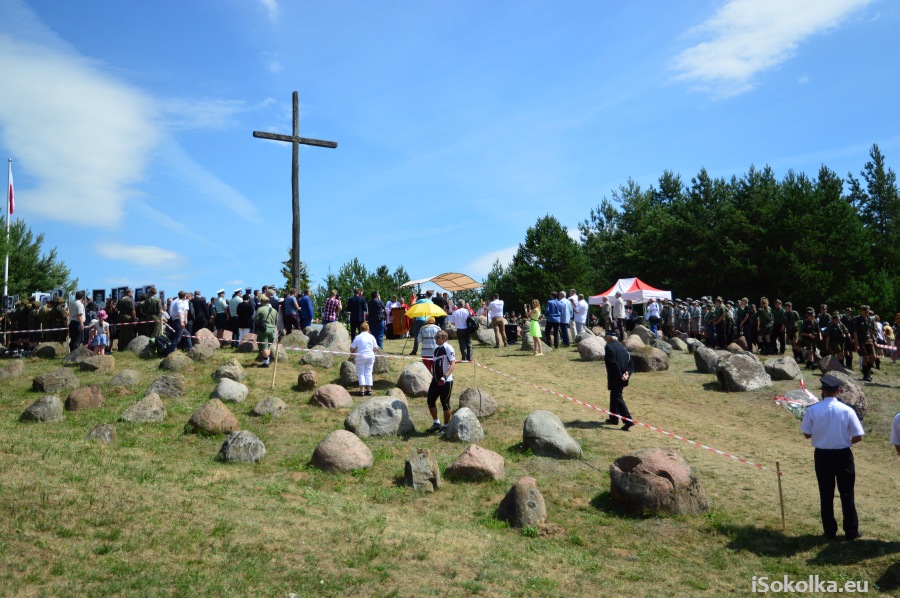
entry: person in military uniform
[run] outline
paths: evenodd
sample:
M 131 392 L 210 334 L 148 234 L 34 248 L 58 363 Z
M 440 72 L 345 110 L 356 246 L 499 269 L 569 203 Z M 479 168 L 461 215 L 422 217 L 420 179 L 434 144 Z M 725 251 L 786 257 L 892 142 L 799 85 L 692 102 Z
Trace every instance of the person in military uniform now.
M 862 380 L 866 382 L 872 382 L 871 371 L 875 363 L 876 356 L 875 351 L 875 344 L 876 332 L 874 320 L 869 316 L 869 305 L 863 305 L 860 309 L 860 315 L 855 317 L 853 322 L 854 326 L 854 348 L 860 354 L 861 370 L 863 376 Z
M 844 348 L 846 341 L 850 338 L 850 334 L 846 327 L 840 321 L 840 314 L 836 310 L 832 315 L 832 320 L 826 328 L 824 335 L 824 345 L 826 354 L 832 355 L 838 359 L 843 359 Z
M 39 317 L 39 313 L 41 306 L 39 301 L 33 301 L 29 306 L 27 314 L 27 327 L 29 331 L 28 340 L 28 351 L 33 350 L 41 341 L 41 327 Z
M 762 355 L 768 355 L 774 353 L 772 341 L 773 319 L 772 311 L 769 306 L 769 302 L 766 297 L 762 297 L 760 301 L 760 306 L 756 313 L 758 323 L 759 339 L 759 346 L 758 353 Z
M 50 327 L 50 324 L 52 309 L 49 302 L 41 306 L 37 314 L 40 327 L 42 331 L 42 341 L 49 341 L 51 333 L 43 331 Z
M 785 310 L 783 309 L 781 300 L 776 298 L 774 302 L 774 307 L 772 310 L 772 319 L 773 323 L 772 332 L 772 341 L 771 345 L 773 350 L 773 355 L 776 350 L 782 356 L 785 352 L 786 345 L 785 314 Z
M 133 290 L 127 287 L 124 294 L 119 300 L 117 305 L 118 315 L 117 323 L 118 343 L 118 352 L 124 351 L 135 336 L 136 332 L 134 323 L 137 321 L 137 314 L 133 296 Z
M 795 360 L 802 361 L 802 352 L 798 343 L 799 337 L 800 314 L 792 309 L 792 302 L 786 302 L 784 313 L 784 324 L 786 339 L 791 345 Z
M 847 369 L 852 370 L 853 353 L 855 349 L 854 346 L 854 319 L 852 307 L 846 307 L 844 313 L 841 317 L 841 322 L 848 331 L 850 337 L 845 344 L 844 349 L 844 364 Z
M 263 357 L 263 362 L 259 367 L 269 367 L 270 363 L 270 343 L 274 342 L 278 315 L 276 310 L 269 305 L 270 300 L 268 296 L 264 295 L 260 297 L 260 307 L 257 311 L 254 317 L 254 325 L 261 356 Z
M 65 343 L 68 335 L 67 328 L 69 316 L 68 310 L 65 304 L 65 298 L 57 296 L 54 307 L 51 313 L 51 327 L 55 329 L 51 334 L 54 341 L 60 343 Z
M 148 292 L 148 296 L 141 302 L 140 311 L 143 320 L 148 322 L 142 325 L 143 332 L 146 336 L 153 337 L 161 332 L 161 324 L 163 308 L 155 287 L 151 287 Z
M 800 345 L 806 353 L 806 369 L 810 370 L 814 368 L 814 363 L 817 343 L 820 336 L 814 308 L 808 307 L 806 310 L 806 317 L 800 326 L 799 337 Z

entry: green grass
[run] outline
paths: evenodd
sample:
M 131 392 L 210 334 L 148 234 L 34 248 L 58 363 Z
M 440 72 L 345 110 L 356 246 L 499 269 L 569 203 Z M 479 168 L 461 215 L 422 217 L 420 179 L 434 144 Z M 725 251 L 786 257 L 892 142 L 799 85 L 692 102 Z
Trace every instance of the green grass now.
M 102 409 L 69 413 L 57 424 L 21 424 L 17 416 L 41 394 L 31 391 L 31 377 L 59 366 L 59 362 L 27 360 L 25 375 L 0 385 L 0 595 L 102 596 L 245 595 L 400 596 L 423 595 L 533 596 L 662 595 L 684 596 L 747 595 L 754 575 L 869 581 L 870 593 L 900 594 L 897 455 L 887 441 L 890 420 L 900 407 L 900 367 L 885 362 L 865 390 L 870 402 L 865 441 L 856 447 L 857 503 L 865 538 L 852 544 L 822 543 L 811 448 L 799 433 L 799 422 L 770 398 L 796 385 L 784 382 L 763 391 L 730 395 L 714 390 L 714 377 L 695 373 L 692 355 L 674 353 L 669 371 L 636 375 L 625 396 L 635 418 L 770 467 L 781 462 L 788 530 L 782 533 L 776 476 L 641 427 L 626 433 L 596 425 L 606 415 L 466 364 L 457 370 L 454 396 L 470 386 L 480 386 L 500 401 L 501 411 L 482 422 L 487 437 L 481 444 L 506 458 L 506 479 L 497 483 L 445 483 L 434 495 L 418 494 L 399 485 L 406 456 L 416 446 L 433 450 L 442 472 L 466 447 L 429 437 L 366 439 L 376 465 L 347 475 L 327 474 L 308 465 L 314 448 L 331 431 L 342 428 L 347 411 L 326 411 L 308 405 L 309 393 L 293 390 L 300 367 L 294 354 L 278 366 L 275 391 L 270 390 L 272 370 L 252 368 L 254 356 L 225 351 L 185 372 L 189 392 L 180 399 L 166 399 L 167 421 L 156 425 L 115 424 L 119 439 L 108 445 L 83 440 L 94 424 L 115 423 L 122 410 L 141 397 L 158 372 L 158 362 L 116 353 L 117 369 L 131 368 L 141 372 L 140 388 L 120 395 L 106 385 L 112 374 L 78 374 L 82 384 L 100 383 L 107 402 Z M 622 454 L 653 446 L 678 450 L 696 471 L 713 506 L 709 514 L 693 517 L 664 517 L 626 512 L 609 497 L 609 464 Z M 254 431 L 266 444 L 268 455 L 257 465 L 224 464 L 214 460 L 223 438 L 182 433 L 184 424 L 215 386 L 208 373 L 235 354 L 249 370 L 250 399 L 232 408 L 243 428 Z M 475 358 L 491 367 L 603 407 L 608 401 L 602 364 L 580 362 L 575 352 L 560 350 L 538 360 L 518 350 L 475 347 Z M 520 444 L 523 419 L 536 408 L 555 411 L 584 449 L 584 462 L 539 458 Z M 512 483 L 525 474 L 536 478 L 547 502 L 548 522 L 540 527 L 513 529 L 495 518 L 497 505 Z M 250 418 L 252 404 L 270 394 L 281 397 L 290 407 L 280 418 Z M 420 430 L 431 424 L 422 398 L 410 399 L 410 415 Z M 379 390 L 394 385 L 404 362 L 397 362 L 391 374 L 379 377 Z M 334 382 L 340 363 L 329 371 L 318 370 L 320 383 Z M 387 342 L 388 352 L 400 353 L 402 342 Z

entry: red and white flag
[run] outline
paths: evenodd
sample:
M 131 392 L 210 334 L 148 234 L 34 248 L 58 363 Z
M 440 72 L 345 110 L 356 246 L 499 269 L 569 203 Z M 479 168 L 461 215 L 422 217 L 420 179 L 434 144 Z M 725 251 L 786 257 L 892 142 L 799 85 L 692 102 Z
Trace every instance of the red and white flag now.
M 15 206 L 14 192 L 13 177 L 11 167 L 11 161 L 9 165 L 8 182 L 9 180 L 8 193 L 8 211 L 9 215 L 14 214 Z

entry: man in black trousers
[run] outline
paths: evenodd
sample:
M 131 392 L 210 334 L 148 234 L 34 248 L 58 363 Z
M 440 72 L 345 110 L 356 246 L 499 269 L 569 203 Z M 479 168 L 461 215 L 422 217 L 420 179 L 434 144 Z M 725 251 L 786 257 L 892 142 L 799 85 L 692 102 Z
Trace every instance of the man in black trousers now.
M 619 417 L 626 418 L 621 431 L 628 431 L 634 424 L 629 411 L 623 397 L 623 390 L 628 384 L 630 377 L 634 372 L 633 362 L 624 346 L 618 342 L 618 338 L 614 333 L 608 332 L 605 338 L 607 344 L 605 348 L 605 363 L 607 374 L 608 389 L 610 393 L 610 416 L 604 423 L 611 425 L 619 425 Z
M 808 407 L 801 425 L 801 430 L 806 438 L 811 439 L 814 450 L 815 471 L 820 495 L 820 509 L 825 538 L 836 540 L 837 528 L 833 507 L 835 483 L 841 500 L 843 519 L 843 529 L 847 540 L 853 540 L 861 536 L 858 527 L 858 518 L 854 499 L 855 469 L 851 446 L 861 441 L 864 432 L 854 409 L 836 399 L 840 392 L 841 380 L 831 375 L 821 377 L 822 401 Z

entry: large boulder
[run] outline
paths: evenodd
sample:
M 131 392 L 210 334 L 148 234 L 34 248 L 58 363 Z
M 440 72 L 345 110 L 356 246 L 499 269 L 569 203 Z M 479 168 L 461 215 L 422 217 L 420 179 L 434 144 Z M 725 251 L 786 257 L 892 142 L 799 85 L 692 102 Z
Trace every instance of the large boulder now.
M 107 373 L 115 370 L 116 362 L 114 355 L 105 354 L 92 356 L 84 360 L 80 364 L 81 371 L 90 372 Z
M 479 388 L 467 388 L 459 397 L 459 408 L 465 407 L 471 409 L 474 414 L 479 418 L 489 417 L 497 411 L 498 407 L 498 403 L 491 395 Z
M 50 342 L 45 342 L 39 344 L 35 349 L 32 354 L 35 357 L 46 359 L 62 358 L 66 356 L 69 352 L 68 346 L 64 343 Z
M 16 378 L 24 373 L 24 363 L 20 360 L 15 360 L 0 368 L 0 380 Z
M 394 387 L 386 390 L 385 395 L 401 401 L 408 404 L 408 400 L 402 390 L 398 388 Z
M 530 448 L 536 455 L 562 459 L 577 459 L 581 457 L 582 451 L 581 447 L 568 433 L 558 416 L 553 411 L 539 410 L 531 413 L 527 418 L 523 427 L 523 440 L 525 445 Z
M 338 352 L 349 353 L 351 342 L 350 336 L 346 327 L 341 322 L 332 322 L 324 325 L 317 338 L 317 348 Z
M 645 345 L 649 345 L 651 340 L 655 337 L 650 330 L 646 327 L 642 325 L 636 325 L 632 331 L 628 333 L 629 337 L 636 336 L 640 338 Z
M 52 395 L 47 395 L 30 404 L 20 416 L 20 421 L 25 422 L 55 422 L 63 419 L 63 404 L 59 397 Z
M 64 367 L 61 367 L 41 375 L 34 378 L 32 384 L 33 390 L 43 392 L 52 393 L 70 389 L 77 388 L 80 384 L 78 378 L 71 370 Z
M 441 484 L 441 475 L 435 457 L 428 449 L 420 448 L 413 449 L 405 463 L 404 481 L 405 485 L 414 489 L 426 492 L 433 492 L 439 488 Z
M 186 354 L 180 351 L 174 351 L 164 358 L 159 364 L 159 368 L 163 370 L 177 372 L 185 369 L 191 365 L 192 361 Z
M 477 443 L 484 439 L 484 433 L 481 424 L 473 411 L 466 406 L 457 410 L 451 418 L 444 433 L 444 439 L 450 441 L 454 442 Z
M 750 350 L 750 348 L 745 337 L 740 335 L 734 342 L 742 349 L 740 350 L 746 351 Z
M 242 365 L 235 359 L 233 358 L 215 370 L 211 378 L 218 380 L 225 378 L 233 380 L 237 382 L 243 382 L 246 377 L 246 373 Z
M 376 349 L 376 354 L 375 361 L 373 365 L 373 374 L 386 374 L 392 371 L 391 359 L 383 355 L 380 349 Z
M 300 364 L 305 365 L 310 365 L 327 369 L 333 368 L 334 362 L 333 354 L 319 351 L 317 346 L 317 349 L 303 352 L 300 358 Z
M 190 360 L 197 362 L 205 362 L 212 358 L 215 354 L 217 347 L 209 346 L 211 345 L 198 343 L 193 345 L 191 349 L 188 351 L 187 355 Z
M 340 370 L 340 384 L 346 387 L 357 386 L 358 384 L 357 370 L 355 363 L 349 360 L 341 363 Z
M 862 388 L 850 375 L 834 371 L 829 374 L 841 380 L 840 393 L 838 397 L 840 401 L 852 407 L 856 412 L 860 420 L 864 419 L 868 409 L 868 401 Z
M 603 361 L 605 357 L 605 352 L 606 342 L 604 338 L 592 335 L 584 338 L 578 343 L 577 348 L 579 354 L 582 360 L 587 361 Z
M 95 355 L 86 345 L 79 345 L 75 350 L 71 352 L 62 359 L 63 363 L 76 365 L 80 364 L 87 359 Z
M 109 386 L 114 387 L 118 386 L 130 389 L 136 388 L 140 382 L 140 375 L 136 370 L 126 369 L 121 371 L 110 379 Z
M 494 331 L 490 328 L 480 327 L 476 333 L 475 337 L 481 344 L 491 346 L 495 346 L 496 341 L 496 337 Z
M 656 339 L 651 339 L 649 346 L 660 350 L 666 354 L 666 356 L 670 356 L 672 351 L 672 347 L 666 340 Z
M 611 494 L 613 498 L 631 510 L 639 512 L 674 514 L 697 514 L 709 510 L 709 503 L 690 467 L 679 454 L 673 451 L 657 448 L 650 448 L 620 457 L 610 466 Z
M 743 353 L 747 349 L 742 348 L 738 343 L 734 342 L 728 344 L 726 348 L 727 351 L 733 354 Z
M 426 396 L 432 379 L 432 375 L 428 370 L 423 363 L 417 361 L 409 364 L 405 367 L 398 378 L 397 385 L 407 396 L 419 397 Z
M 169 374 L 160 376 L 153 381 L 148 389 L 147 393 L 157 393 L 160 397 L 171 398 L 179 398 L 184 395 L 186 389 L 184 376 L 180 374 Z
M 638 336 L 636 335 L 629 335 L 622 343 L 628 352 L 637 351 L 648 345 Z
M 291 349 L 304 348 L 302 349 L 308 348 L 310 340 L 308 336 L 299 330 L 293 330 L 290 334 L 283 336 L 280 342 L 287 348 Z
M 121 421 L 136 423 L 159 423 L 165 420 L 167 413 L 164 405 L 159 395 L 155 393 L 150 393 L 140 400 L 133 404 L 124 411 L 120 417 Z
M 90 385 L 92 386 L 82 387 L 74 390 L 68 395 L 64 406 L 67 411 L 78 411 L 86 409 L 91 409 L 103 407 L 104 401 L 99 385 Z
M 669 360 L 667 354 L 658 348 L 649 346 L 645 346 L 637 350 L 629 351 L 629 355 L 631 356 L 636 372 L 649 372 L 665 370 L 669 369 Z
M 743 392 L 772 386 L 772 379 L 760 362 L 751 356 L 742 353 L 740 354 L 732 354 L 719 360 L 716 373 L 720 388 L 729 392 Z
M 139 356 L 143 356 L 150 345 L 150 337 L 142 335 L 139 335 L 132 339 L 129 343 L 126 349 L 132 353 Z
M 314 371 L 307 371 L 299 373 L 298 377 L 297 386 L 300 391 L 311 391 L 316 389 L 318 384 L 316 372 Z
M 412 433 L 415 429 L 413 423 L 410 419 L 406 402 L 390 397 L 371 399 L 356 407 L 345 419 L 344 425 L 347 430 L 362 438 L 374 436 L 399 436 Z
M 259 350 L 257 339 L 257 335 L 254 333 L 243 334 L 238 345 L 238 352 L 245 353 L 255 352 Z
M 818 365 L 823 374 L 834 372 L 838 372 L 849 375 L 849 371 L 846 368 L 840 358 L 832 355 L 824 356 L 819 362 Z
M 307 336 L 309 340 L 307 346 L 312 347 L 316 345 L 318 341 L 318 336 L 321 331 L 321 327 L 317 328 L 311 325 L 306 327 L 302 330 L 303 334 Z
M 685 341 L 678 337 L 670 338 L 665 340 L 673 350 L 682 351 L 688 351 L 688 346 Z
M 249 431 L 245 430 L 241 430 L 230 433 L 221 447 L 217 457 L 220 460 L 226 462 L 233 462 L 254 463 L 259 462 L 266 453 L 265 445 L 256 435 Z
M 325 471 L 339 473 L 349 473 L 354 470 L 373 467 L 374 459 L 371 451 L 354 433 L 344 430 L 337 430 L 329 435 L 319 443 L 312 455 L 311 464 L 316 467 Z
M 316 389 L 312 394 L 310 400 L 310 404 L 320 407 L 334 409 L 353 407 L 353 401 L 347 390 L 342 386 L 335 384 L 327 384 Z
M 694 353 L 698 347 L 704 346 L 700 340 L 693 338 L 686 338 L 688 339 L 683 339 L 685 343 L 688 348 L 688 352 Z
M 772 380 L 780 381 L 791 380 L 799 380 L 802 374 L 798 365 L 792 356 L 783 356 L 778 358 L 766 360 L 763 365 L 766 373 L 770 376 Z
M 279 417 L 287 410 L 288 406 L 282 399 L 275 397 L 269 396 L 258 401 L 251 411 L 251 415 L 258 416 L 270 415 L 272 417 Z
M 229 434 L 240 429 L 239 421 L 223 402 L 217 399 L 211 399 L 192 414 L 185 428 L 185 433 L 225 434 Z
M 95 440 L 106 443 L 116 441 L 117 435 L 115 428 L 112 424 L 99 424 L 90 430 L 84 439 L 89 440 Z
M 712 349 L 700 344 L 695 346 L 693 353 L 697 370 L 701 373 L 707 374 L 716 373 L 719 359 L 719 355 Z
M 590 329 L 584 328 L 581 332 L 577 333 L 574 340 L 576 345 L 586 338 L 596 336 Z
M 505 467 L 504 458 L 496 452 L 471 444 L 445 471 L 445 475 L 448 479 L 469 481 L 496 480 L 502 479 L 505 475 Z
M 219 399 L 224 402 L 229 403 L 241 403 L 246 400 L 249 394 L 249 390 L 247 386 L 242 383 L 226 378 L 221 378 L 212 393 L 212 398 Z
M 534 352 L 533 339 L 529 334 L 523 334 L 521 343 L 520 350 Z M 552 345 L 548 345 L 547 343 L 541 342 L 541 350 L 544 354 L 548 354 L 553 351 Z
M 220 342 L 219 340 L 212 331 L 206 328 L 200 328 L 197 332 L 193 341 L 193 346 L 199 346 L 204 348 L 208 348 L 214 351 L 220 347 Z
M 507 521 L 511 527 L 535 527 L 544 522 L 547 516 L 545 501 L 537 486 L 535 478 L 525 476 L 517 480 L 502 500 L 498 508 L 497 516 L 500 520 Z

